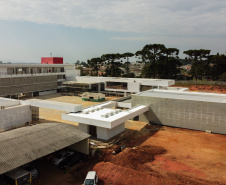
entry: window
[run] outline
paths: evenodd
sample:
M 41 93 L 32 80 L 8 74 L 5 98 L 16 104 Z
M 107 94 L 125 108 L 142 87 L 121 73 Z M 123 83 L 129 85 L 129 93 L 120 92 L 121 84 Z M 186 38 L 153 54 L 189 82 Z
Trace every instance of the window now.
M 106 88 L 113 89 L 117 89 L 128 90 L 128 84 L 124 82 L 106 82 Z

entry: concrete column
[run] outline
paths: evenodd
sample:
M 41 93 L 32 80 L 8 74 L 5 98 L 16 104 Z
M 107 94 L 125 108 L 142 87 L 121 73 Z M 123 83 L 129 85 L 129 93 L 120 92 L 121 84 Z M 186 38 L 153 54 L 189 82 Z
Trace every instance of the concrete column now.
M 88 86 L 90 90 L 92 85 L 90 83 Z
M 108 134 L 108 129 L 106 128 L 100 127 L 96 127 L 97 129 L 97 138 L 105 140 L 108 140 L 109 139 Z
M 111 138 L 124 131 L 125 129 L 125 123 L 123 123 L 111 129 L 101 127 L 97 127 L 97 138 L 105 140 L 107 140 Z
M 101 85 L 102 84 L 98 83 L 98 94 L 101 90 Z
M 80 152 L 88 155 L 89 153 L 89 139 L 88 138 L 86 139 L 81 141 L 70 146 L 68 147 L 73 150 L 78 151 Z
M 39 120 L 39 108 L 37 107 L 31 106 L 32 116 L 32 120 Z
M 108 139 L 109 139 L 124 131 L 125 129 L 125 123 L 123 123 L 111 129 L 108 129 Z
M 85 133 L 89 134 L 89 125 L 84 124 L 80 123 L 79 124 L 79 130 Z

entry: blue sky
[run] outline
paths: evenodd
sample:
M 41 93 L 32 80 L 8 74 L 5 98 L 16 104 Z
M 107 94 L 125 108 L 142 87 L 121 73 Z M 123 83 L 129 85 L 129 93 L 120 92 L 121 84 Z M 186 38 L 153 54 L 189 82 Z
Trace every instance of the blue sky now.
M 180 49 L 180 56 L 185 57 L 182 54 L 184 50 L 193 49 L 211 49 L 213 54 L 218 52 L 225 54 L 226 48 L 226 0 L 170 0 L 172 1 L 159 0 L 79 0 L 0 0 L 0 61 L 40 63 L 41 57 L 50 56 L 50 53 L 57 57 L 64 57 L 64 63 L 73 63 L 78 60 L 83 61 L 109 53 L 114 53 L 135 52 L 141 49 L 144 45 L 158 43 L 163 44 L 167 47 L 174 47 Z

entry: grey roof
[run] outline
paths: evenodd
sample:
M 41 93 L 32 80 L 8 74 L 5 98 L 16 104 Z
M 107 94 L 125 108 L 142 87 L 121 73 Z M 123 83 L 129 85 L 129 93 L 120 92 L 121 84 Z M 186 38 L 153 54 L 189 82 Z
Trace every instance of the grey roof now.
M 165 98 L 177 99 L 186 100 L 196 101 L 213 102 L 222 103 L 226 103 L 226 95 L 224 94 L 208 93 L 194 92 L 190 92 L 182 91 L 182 92 L 166 90 L 159 90 L 156 89 L 152 90 L 148 90 L 137 94 L 135 95 L 142 96 L 156 97 Z
M 31 126 L 24 127 L 9 131 L 1 133 L 0 134 L 0 175 L 10 170 L 32 161 L 46 155 L 66 147 L 83 140 L 91 136 L 80 131 L 73 125 L 62 123 L 42 123 L 44 124 L 39 124 Z

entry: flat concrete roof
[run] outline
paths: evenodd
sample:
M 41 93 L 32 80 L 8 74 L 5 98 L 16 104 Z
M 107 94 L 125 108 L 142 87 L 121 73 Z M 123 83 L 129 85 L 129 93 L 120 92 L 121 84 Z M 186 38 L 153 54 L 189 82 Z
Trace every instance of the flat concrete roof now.
M 88 108 L 83 110 L 82 112 L 76 113 L 62 114 L 62 119 L 81 123 L 89 125 L 94 125 L 99 127 L 108 128 L 113 128 L 136 116 L 148 111 L 149 107 L 148 106 L 140 105 L 141 106 L 134 107 L 128 110 L 124 111 L 117 109 L 102 108 L 95 106 L 97 107 L 90 107 Z
M 25 101 L 31 104 L 30 105 L 35 107 L 46 108 L 50 109 L 63 111 L 68 112 L 76 112 L 81 111 L 83 107 L 81 106 L 83 105 L 75 104 L 67 103 L 51 101 L 46 100 L 34 99 L 30 99 Z
M 76 78 L 77 82 L 83 83 L 87 83 L 96 82 L 94 83 L 103 82 L 118 82 L 135 83 L 140 83 L 141 85 L 154 86 L 170 86 L 175 84 L 175 80 L 165 79 L 156 79 L 138 78 L 129 78 L 111 77 L 105 77 L 87 76 L 77 76 Z
M 80 131 L 73 125 L 62 123 L 42 123 L 44 124 L 39 124 L 31 126 L 24 127 L 1 133 L 0 134 L 0 175 L 8 171 L 30 162 L 44 156 L 71 145 L 88 138 L 90 135 L 87 134 Z
M 16 106 L 21 104 L 20 101 L 21 100 L 17 100 L 6 98 L 4 98 L 0 97 L 0 106 L 11 107 L 12 106 Z
M 182 92 L 166 90 L 161 90 L 153 89 L 155 90 L 150 90 L 135 94 L 136 95 L 140 96 L 155 97 L 165 98 L 176 99 L 187 100 L 196 101 L 213 102 L 222 103 L 226 103 L 226 95 L 224 94 L 209 93 L 191 92 Z

